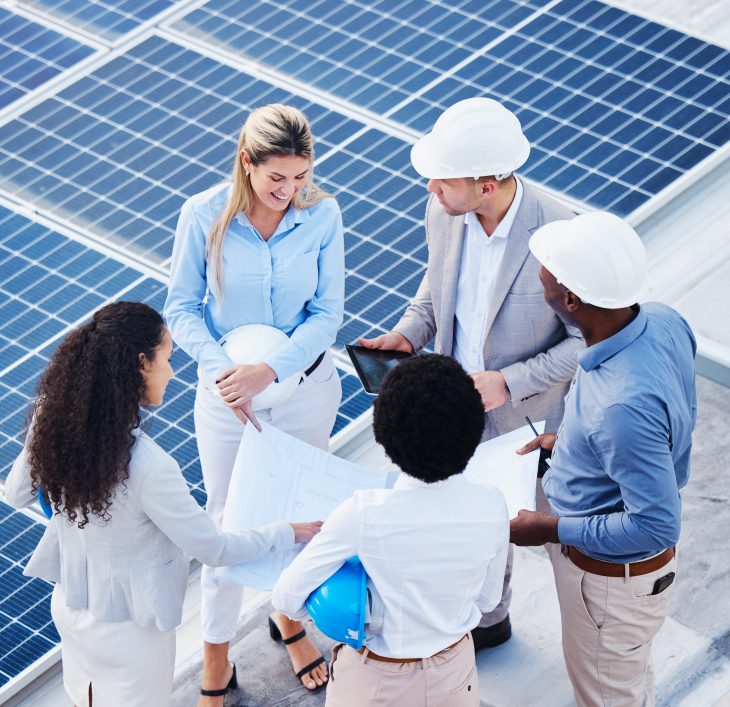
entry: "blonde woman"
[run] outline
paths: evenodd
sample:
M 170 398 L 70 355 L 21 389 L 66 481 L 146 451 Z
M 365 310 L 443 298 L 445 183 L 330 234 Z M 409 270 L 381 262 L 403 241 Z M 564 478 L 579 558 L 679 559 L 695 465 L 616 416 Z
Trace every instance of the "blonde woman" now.
M 307 442 L 326 449 L 341 397 L 341 385 L 328 350 L 342 321 L 344 293 L 344 251 L 341 215 L 336 200 L 316 187 L 313 181 L 313 140 L 307 120 L 299 110 L 274 103 L 252 111 L 241 131 L 231 180 L 190 198 L 183 206 L 176 233 L 165 317 L 176 342 L 198 363 L 199 381 L 195 405 L 195 424 L 209 515 L 220 526 L 234 460 L 246 422 L 255 419 L 249 401 L 274 380 L 283 380 L 298 370 L 306 372 L 294 395 L 276 407 L 257 413 L 262 419 Z M 215 577 L 212 568 L 203 567 L 201 609 L 204 646 L 204 670 L 199 707 L 221 705 L 234 667 L 228 661 L 229 641 L 234 637 L 242 599 L 242 587 Z M 254 365 L 234 365 L 217 342 L 221 336 L 241 325 L 254 323 L 274 326 L 290 336 L 288 346 Z M 298 624 L 274 612 L 271 634 L 286 642 L 295 672 L 309 690 L 327 682 L 326 662 Z

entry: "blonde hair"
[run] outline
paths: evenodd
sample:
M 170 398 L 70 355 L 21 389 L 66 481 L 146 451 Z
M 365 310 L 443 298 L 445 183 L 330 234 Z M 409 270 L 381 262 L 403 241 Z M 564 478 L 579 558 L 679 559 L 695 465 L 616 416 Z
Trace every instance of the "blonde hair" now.
M 206 245 L 206 258 L 210 267 L 212 288 L 218 296 L 222 297 L 223 281 L 223 243 L 232 220 L 239 213 L 249 214 L 254 202 L 254 194 L 249 177 L 244 171 L 240 155 L 243 150 L 247 151 L 252 165 L 257 165 L 274 156 L 298 156 L 307 158 L 309 162 L 309 171 L 306 185 L 294 195 L 292 202 L 297 209 L 310 207 L 330 195 L 314 185 L 312 170 L 314 155 L 313 139 L 308 121 L 302 112 L 291 106 L 280 104 L 268 104 L 252 111 L 241 129 L 232 173 L 230 194 L 223 209 L 211 228 Z

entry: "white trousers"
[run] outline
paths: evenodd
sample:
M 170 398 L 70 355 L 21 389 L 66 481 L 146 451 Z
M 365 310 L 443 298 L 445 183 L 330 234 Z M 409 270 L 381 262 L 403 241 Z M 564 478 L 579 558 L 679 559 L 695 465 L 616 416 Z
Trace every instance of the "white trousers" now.
M 142 628 L 132 621 L 110 622 L 97 620 L 87 611 L 67 607 L 62 587 L 57 583 L 52 594 L 51 613 L 61 639 L 63 678 L 65 691 L 76 707 L 89 707 L 88 690 L 91 682 L 93 707 L 167 707 L 172 690 L 175 660 L 175 630 L 163 631 Z
M 207 500 L 206 510 L 219 528 L 221 524 L 233 465 L 239 448 L 244 427 L 235 415 L 218 397 L 199 382 L 194 409 L 196 436 Z M 316 370 L 300 384 L 294 394 L 282 404 L 269 410 L 257 412 L 258 418 L 299 439 L 326 450 L 341 399 L 341 383 L 329 351 Z M 229 642 L 235 636 L 243 595 L 243 586 L 217 576 L 214 568 L 203 566 L 201 580 L 201 620 L 203 641 L 216 644 Z
M 659 570 L 643 575 L 628 578 L 603 576 L 583 571 L 561 552 L 561 545 L 549 543 L 545 546 L 552 562 L 561 614 L 564 658 L 578 707 L 652 707 L 654 703 L 654 680 L 651 658 L 652 640 L 664 622 L 675 583 L 656 595 L 651 594 L 655 581 L 676 570 L 676 557 Z

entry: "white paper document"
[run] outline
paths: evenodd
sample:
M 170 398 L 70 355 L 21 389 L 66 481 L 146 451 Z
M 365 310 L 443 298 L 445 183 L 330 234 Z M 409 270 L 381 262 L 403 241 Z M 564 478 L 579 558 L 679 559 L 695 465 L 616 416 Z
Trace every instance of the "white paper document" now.
M 540 451 L 539 449 L 522 456 L 516 455 L 516 450 L 528 443 L 535 435 L 528 425 L 480 444 L 477 448 L 464 473 L 470 481 L 498 487 L 504 494 L 510 518 L 514 518 L 520 509 L 535 510 L 536 496 L 536 482 Z M 544 432 L 544 420 L 533 423 L 539 434 Z
M 299 440 L 261 421 L 262 433 L 257 432 L 250 423 L 246 427 L 234 465 L 224 515 L 223 530 L 235 532 L 278 521 L 295 522 L 325 520 L 336 507 L 360 489 L 391 487 L 398 473 L 367 470 Z M 249 587 L 266 590 L 272 589 L 281 572 L 291 563 L 301 547 L 291 551 L 272 553 L 258 560 L 218 570 L 219 575 Z

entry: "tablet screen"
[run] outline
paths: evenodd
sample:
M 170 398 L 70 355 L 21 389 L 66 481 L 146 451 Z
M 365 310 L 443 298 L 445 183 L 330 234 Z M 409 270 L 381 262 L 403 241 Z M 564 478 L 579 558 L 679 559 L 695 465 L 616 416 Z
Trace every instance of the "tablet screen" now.
M 415 354 L 399 351 L 376 349 L 369 349 L 355 345 L 346 345 L 346 349 L 366 392 L 374 395 L 379 392 L 382 381 L 386 374 L 402 360 L 413 356 Z

